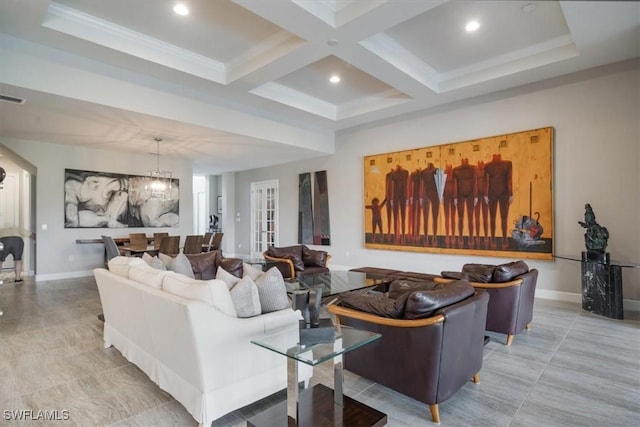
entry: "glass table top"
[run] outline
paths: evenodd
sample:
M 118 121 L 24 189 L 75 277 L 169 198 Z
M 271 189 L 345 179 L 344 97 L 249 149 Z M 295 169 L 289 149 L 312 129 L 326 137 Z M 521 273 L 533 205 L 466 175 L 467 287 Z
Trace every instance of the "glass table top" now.
M 630 262 L 614 260 L 610 260 L 609 263 L 610 265 L 622 267 L 627 268 L 633 268 L 640 269 L 640 264 Z M 581 256 L 567 255 L 554 255 L 554 258 L 559 259 L 579 262 L 583 262 Z M 595 260 L 591 262 L 596 262 Z
M 384 282 L 384 276 L 377 276 L 361 272 L 349 271 L 329 271 L 331 272 L 302 276 L 285 282 L 287 292 L 292 293 L 294 290 L 307 289 L 318 287 L 322 288 L 322 297 L 325 297 L 380 284 Z
M 314 366 L 324 362 L 374 341 L 382 337 L 380 334 L 345 326 L 334 326 L 335 334 L 334 339 L 329 342 L 316 343 L 311 345 L 307 345 L 301 344 L 300 334 L 300 330 L 296 329 L 292 329 L 268 335 L 251 340 L 252 343 L 264 348 L 306 364 Z

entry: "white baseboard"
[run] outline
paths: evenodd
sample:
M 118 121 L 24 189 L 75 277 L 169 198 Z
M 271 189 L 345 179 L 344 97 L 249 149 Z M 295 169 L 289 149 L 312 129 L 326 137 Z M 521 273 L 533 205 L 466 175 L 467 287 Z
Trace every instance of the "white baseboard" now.
M 582 302 L 582 295 L 578 293 L 572 293 L 548 290 L 536 289 L 535 297 L 538 298 L 555 300 L 571 302 L 581 304 Z M 640 311 L 640 300 L 623 299 L 623 309 L 630 311 Z
M 61 273 L 47 274 L 35 274 L 35 281 L 38 282 L 54 280 L 68 279 L 84 277 L 93 276 L 93 270 L 88 270 L 84 271 L 78 271 Z

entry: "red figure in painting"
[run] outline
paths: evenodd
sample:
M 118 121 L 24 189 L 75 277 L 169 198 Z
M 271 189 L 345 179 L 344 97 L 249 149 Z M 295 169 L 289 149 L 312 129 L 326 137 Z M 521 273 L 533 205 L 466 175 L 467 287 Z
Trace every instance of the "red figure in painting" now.
M 465 207 L 467 218 L 469 234 L 469 246 L 473 247 L 473 209 L 477 202 L 477 184 L 475 167 L 469 164 L 468 158 L 463 158 L 460 165 L 453 169 L 453 189 L 454 203 L 457 207 L 458 221 L 458 239 L 457 246 L 463 248 L 463 234 Z
M 507 228 L 507 224 L 509 205 L 513 202 L 512 181 L 512 161 L 502 160 L 501 154 L 494 154 L 491 162 L 485 164 L 486 192 L 485 200 L 487 201 L 489 208 L 491 235 L 491 247 L 495 249 L 497 245 L 495 239 L 496 217 L 498 206 L 500 210 L 502 238 L 502 249 L 508 249 Z

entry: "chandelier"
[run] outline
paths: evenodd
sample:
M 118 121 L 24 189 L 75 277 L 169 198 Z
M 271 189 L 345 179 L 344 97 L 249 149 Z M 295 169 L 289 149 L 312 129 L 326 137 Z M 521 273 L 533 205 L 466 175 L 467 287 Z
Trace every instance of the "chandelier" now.
M 157 146 L 156 159 L 157 159 L 156 170 L 150 170 L 146 172 L 147 181 L 145 187 L 145 191 L 148 198 L 161 199 L 170 199 L 172 191 L 172 173 L 169 171 L 161 171 L 159 166 L 160 152 L 160 146 L 161 138 L 155 138 Z

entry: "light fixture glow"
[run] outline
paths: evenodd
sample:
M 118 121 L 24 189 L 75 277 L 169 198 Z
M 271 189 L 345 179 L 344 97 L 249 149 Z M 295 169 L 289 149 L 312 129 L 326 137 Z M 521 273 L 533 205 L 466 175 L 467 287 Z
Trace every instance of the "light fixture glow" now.
M 472 32 L 477 30 L 480 26 L 479 22 L 474 20 L 469 22 L 468 22 L 465 28 L 466 31 L 468 32 Z
M 185 4 L 181 3 L 177 3 L 174 7 L 173 9 L 176 14 L 183 16 L 185 16 L 189 14 L 189 10 L 187 6 Z
M 329 80 L 331 83 L 336 84 L 340 82 L 341 80 L 340 76 L 336 75 L 332 75 Z

